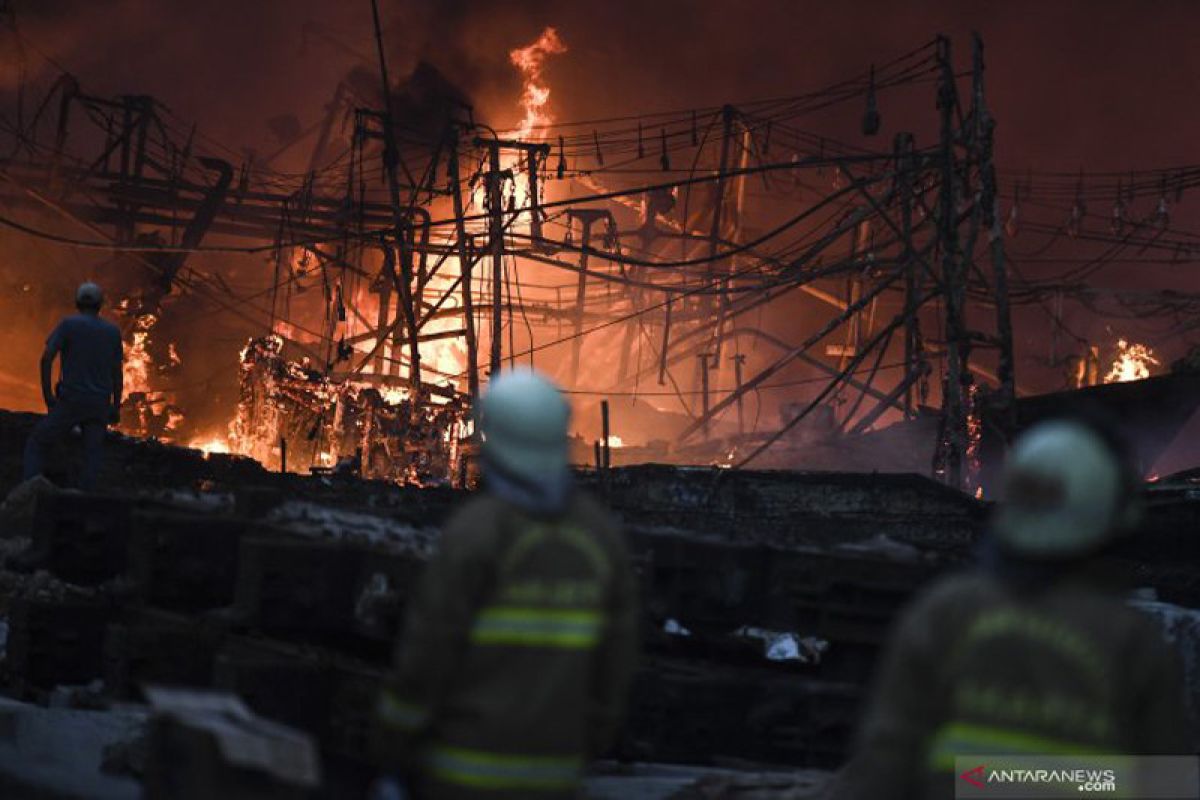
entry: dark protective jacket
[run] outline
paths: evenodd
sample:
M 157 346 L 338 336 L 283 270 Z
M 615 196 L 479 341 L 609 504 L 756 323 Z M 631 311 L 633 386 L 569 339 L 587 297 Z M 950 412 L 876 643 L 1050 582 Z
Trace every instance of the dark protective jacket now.
M 489 493 L 475 497 L 450 519 L 443 533 L 440 550 L 430 563 L 409 608 L 394 675 L 381 695 L 376 747 L 383 764 L 407 772 L 419 797 L 575 797 L 585 762 L 610 747 L 623 715 L 637 648 L 635 585 L 621 534 L 596 502 L 576 491 L 564 515 L 535 518 Z
M 904 614 L 882 665 L 874 701 L 865 719 L 857 752 L 840 775 L 833 796 L 839 800 L 886 798 L 954 798 L 955 756 L 971 755 L 1183 754 L 1192 752 L 1182 682 L 1176 657 L 1154 620 L 1128 607 L 1118 595 L 1104 592 L 1083 578 L 1066 578 L 1031 591 L 981 572 L 950 578 L 935 585 Z

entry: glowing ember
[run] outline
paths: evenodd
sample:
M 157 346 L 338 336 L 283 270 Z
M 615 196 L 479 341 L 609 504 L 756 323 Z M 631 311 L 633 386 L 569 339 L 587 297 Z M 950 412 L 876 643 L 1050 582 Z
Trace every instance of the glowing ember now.
M 610 434 L 608 442 L 610 448 L 621 448 L 625 446 L 623 441 L 620 436 Z
M 1152 349 L 1144 344 L 1131 343 L 1124 339 L 1120 339 L 1117 344 L 1118 352 L 1110 370 L 1104 379 L 1104 383 L 1125 382 L 1147 379 L 1151 374 L 1150 367 L 1159 365 L 1159 361 L 1155 357 Z

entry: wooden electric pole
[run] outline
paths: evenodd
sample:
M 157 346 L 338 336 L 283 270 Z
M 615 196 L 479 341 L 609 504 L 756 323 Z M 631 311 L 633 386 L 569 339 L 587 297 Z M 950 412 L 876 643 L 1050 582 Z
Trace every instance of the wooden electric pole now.
M 459 140 L 459 130 L 455 127 L 449 131 L 450 143 L 448 170 L 456 226 L 457 250 L 459 261 L 465 344 L 467 356 L 468 390 L 473 406 L 479 400 L 478 347 L 475 327 L 473 289 L 473 264 L 467 237 L 460 173 L 458 144 Z
M 476 147 L 487 148 L 489 171 L 486 176 L 489 220 L 489 247 L 492 258 L 492 317 L 489 368 L 489 375 L 494 376 L 499 372 L 502 359 L 501 349 L 503 325 L 503 267 L 505 226 L 502 189 L 504 180 L 513 178 L 511 170 L 501 170 L 500 149 L 518 150 L 527 154 L 530 174 L 530 218 L 539 221 L 538 225 L 531 224 L 531 230 L 536 233 L 540 227 L 536 172 L 539 156 L 545 157 L 550 151 L 549 145 L 512 140 L 477 138 L 473 141 Z M 514 212 L 513 221 L 518 213 Z
M 596 209 L 568 209 L 568 218 L 573 221 L 580 220 L 581 228 L 579 271 L 576 288 L 575 308 L 570 370 L 572 386 L 578 385 L 586 296 L 587 273 L 593 225 L 597 222 L 612 219 L 611 211 Z
M 939 36 L 937 48 L 941 77 L 938 93 L 938 103 L 941 114 L 940 150 L 941 164 L 941 180 L 939 210 L 939 234 L 942 253 L 942 275 L 944 294 L 946 350 L 946 376 L 943 412 L 945 423 L 945 481 L 954 488 L 963 488 L 964 484 L 968 441 L 965 381 L 966 340 L 964 318 L 965 288 L 964 262 L 958 235 L 958 190 L 954 118 L 958 102 L 949 39 Z

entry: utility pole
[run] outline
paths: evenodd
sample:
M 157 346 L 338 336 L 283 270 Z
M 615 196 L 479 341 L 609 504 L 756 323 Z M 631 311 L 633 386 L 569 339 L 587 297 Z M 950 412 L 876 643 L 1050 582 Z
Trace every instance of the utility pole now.
M 387 373 L 387 360 L 385 352 L 390 324 L 392 289 L 397 283 L 395 272 L 395 252 L 388 242 L 385 235 L 381 234 L 379 242 L 382 254 L 382 264 L 379 275 L 371 288 L 379 296 L 376 320 L 376 328 L 378 332 L 376 361 L 374 368 L 375 373 L 382 376 Z
M 911 377 L 917 368 L 916 359 L 919 334 L 919 321 L 917 305 L 918 277 L 917 265 L 912 256 L 912 202 L 913 176 L 915 168 L 913 156 L 914 139 L 911 133 L 897 133 L 894 145 L 897 173 L 897 182 L 901 210 L 902 252 L 901 256 L 905 271 L 905 307 L 907 314 L 905 322 L 904 356 L 906 388 L 904 394 L 904 418 L 909 419 L 914 417 L 913 381 Z
M 578 385 L 586 295 L 587 271 L 592 230 L 594 223 L 604 220 L 611 220 L 611 211 L 596 209 L 568 209 L 568 220 L 579 220 L 582 228 L 581 237 L 581 251 L 577 284 L 571 359 L 571 374 L 572 386 Z
M 702 438 L 708 440 L 710 425 L 709 414 L 710 410 L 709 377 L 710 361 L 712 354 L 708 352 L 697 353 L 701 382 L 702 421 L 701 428 Z
M 733 125 L 737 115 L 736 109 L 729 104 L 722 107 L 722 137 L 719 166 L 715 188 L 714 206 L 709 238 L 710 242 L 709 255 L 709 270 L 710 281 L 724 268 L 724 264 L 718 265 L 717 258 L 721 245 L 721 228 L 723 220 L 723 208 L 733 131 Z M 710 309 L 714 303 L 718 305 L 719 311 L 713 333 L 713 352 L 710 356 L 719 360 L 721 347 L 722 330 L 724 323 L 724 307 L 726 300 L 723 291 L 707 302 Z M 722 289 L 726 288 L 722 281 Z
M 502 323 L 502 288 L 503 266 L 503 228 L 502 188 L 504 175 L 501 171 L 499 143 L 494 143 L 489 149 L 489 171 L 486 177 L 489 218 L 489 245 L 492 258 L 492 302 L 489 376 L 494 379 L 501 367 Z
M 988 229 L 993 273 L 993 296 L 996 306 L 996 334 L 998 350 L 998 365 L 997 374 L 999 386 L 997 400 L 999 406 L 1003 437 L 1007 440 L 1015 433 L 1015 372 L 1012 324 L 1008 293 L 1008 280 L 1003 241 L 1003 227 L 999 219 L 997 204 L 997 185 L 993 154 L 995 121 L 987 110 L 984 95 L 983 75 L 984 71 L 983 44 L 977 32 L 973 37 L 975 108 L 982 185 L 981 202 L 985 225 Z
M 947 373 L 943 409 L 946 437 L 945 481 L 950 485 L 961 489 L 964 485 L 967 445 L 967 414 L 965 392 L 965 353 L 966 341 L 964 319 L 964 263 L 958 238 L 957 181 L 954 117 L 958 102 L 949 39 L 940 36 L 937 45 L 938 59 L 942 73 L 938 93 L 938 103 L 941 114 L 941 174 L 939 234 L 942 251 L 942 273 L 944 292 Z
M 465 223 L 458 150 L 459 134 L 457 127 L 452 127 L 449 133 L 450 145 L 448 168 L 456 227 L 457 249 L 460 267 L 461 292 L 464 321 L 464 335 L 467 354 L 468 389 L 473 408 L 479 399 L 478 357 L 474 315 L 472 258 L 468 245 Z
M 399 252 L 400 275 L 395 276 L 408 334 L 410 353 L 409 383 L 413 389 L 414 401 L 418 396 L 421 383 L 419 340 L 419 332 L 412 294 L 412 262 L 407 240 L 408 221 L 401 205 L 399 180 L 397 173 L 400 157 L 395 138 L 395 119 L 383 43 L 377 0 L 371 0 L 374 28 L 385 109 L 382 117 L 384 145 L 384 164 L 393 219 L 393 230 L 395 245 Z M 418 402 L 413 402 L 412 406 L 413 414 L 417 413 Z
M 745 435 L 745 430 L 744 409 L 743 396 L 741 392 L 743 379 L 743 367 L 746 360 L 745 354 L 734 354 L 731 359 L 734 363 L 735 383 L 735 390 L 737 394 L 737 407 L 738 429 L 739 435 Z
M 500 149 L 507 148 L 525 152 L 529 157 L 531 200 L 530 211 L 532 219 L 537 219 L 540 212 L 536 194 L 536 183 L 537 155 L 545 156 L 550 152 L 549 145 L 542 143 L 532 143 L 510 140 L 475 138 L 474 146 L 488 149 L 489 172 L 486 177 L 489 219 L 489 240 L 492 259 L 492 319 L 489 366 L 489 375 L 494 376 L 500 371 L 501 362 L 503 290 L 504 216 L 502 190 L 504 178 L 512 179 L 512 170 L 501 170 Z
M 715 344 L 712 364 L 719 369 L 722 352 L 725 327 L 731 310 L 729 295 L 732 279 L 729 275 L 734 271 L 736 260 L 722 259 L 719 264 L 714 263 L 714 269 L 726 276 L 720 283 L 720 291 L 717 297 L 718 309 L 715 333 Z M 735 179 L 736 185 L 733 221 L 736 227 L 732 241 L 736 246 L 742 219 L 747 178 L 745 172 L 749 165 L 752 143 L 750 130 L 743 124 L 741 128 L 741 145 L 737 168 L 741 174 Z M 724 112 L 722 158 L 719 177 L 722 187 L 719 191 L 717 203 L 722 218 L 726 216 L 724 212 L 724 174 L 728 171 L 733 131 L 733 124 L 737 119 L 736 109 L 726 105 Z M 720 231 L 718 226 L 715 233 L 719 239 Z

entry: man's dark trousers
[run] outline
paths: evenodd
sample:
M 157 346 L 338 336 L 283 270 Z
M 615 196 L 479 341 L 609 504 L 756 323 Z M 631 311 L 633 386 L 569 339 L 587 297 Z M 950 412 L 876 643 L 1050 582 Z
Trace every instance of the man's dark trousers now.
M 59 399 L 44 418 L 37 424 L 27 441 L 24 454 L 24 481 L 43 473 L 48 450 L 54 442 L 63 440 L 77 424 L 81 428 L 83 440 L 83 465 L 79 481 L 79 488 L 88 491 L 94 489 L 102 462 L 105 432 L 111 407 L 107 400 L 87 399 Z

